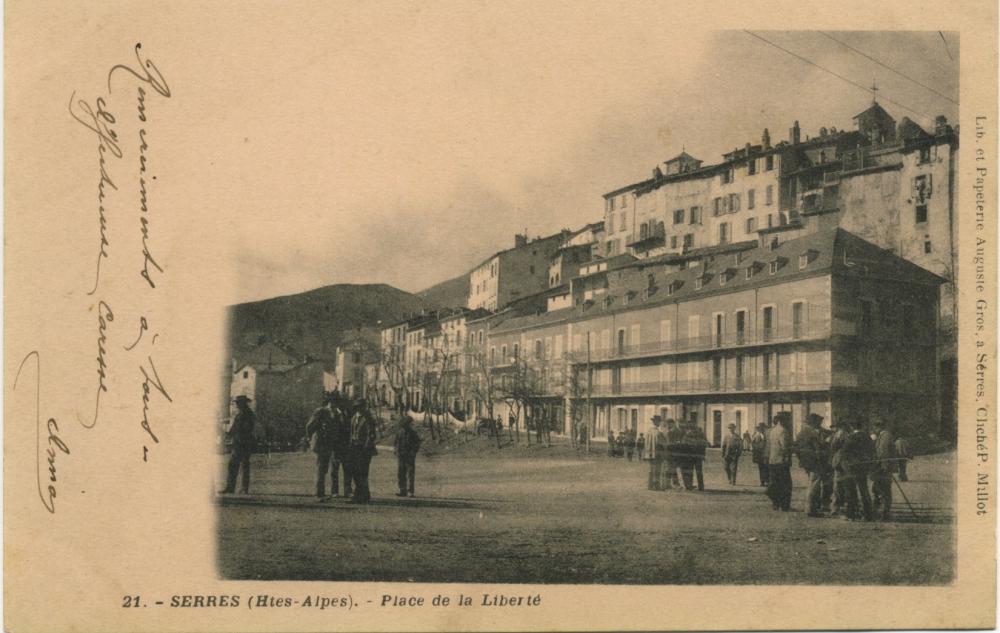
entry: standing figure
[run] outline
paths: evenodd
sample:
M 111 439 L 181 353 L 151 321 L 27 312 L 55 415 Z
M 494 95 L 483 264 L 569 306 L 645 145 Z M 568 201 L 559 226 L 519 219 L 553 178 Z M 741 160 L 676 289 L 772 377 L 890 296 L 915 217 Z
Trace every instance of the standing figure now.
M 306 436 L 310 441 L 313 451 L 316 455 L 316 471 L 315 494 L 318 500 L 322 501 L 326 498 L 325 485 L 327 474 L 330 469 L 333 453 L 334 437 L 336 430 L 335 425 L 332 394 L 327 392 L 324 396 L 323 405 L 313 412 L 306 426 Z M 338 490 L 337 479 L 338 474 L 335 466 L 331 474 L 332 482 L 332 492 L 335 496 Z
M 749 453 L 752 449 L 752 439 L 750 434 L 748 430 L 745 430 L 743 434 L 741 439 L 742 447 L 742 452 Z
M 647 488 L 649 490 L 662 490 L 662 467 L 667 448 L 666 443 L 666 438 L 660 427 L 662 419 L 659 415 L 654 415 L 651 420 L 654 428 L 650 436 L 650 448 L 649 455 L 650 465 Z
M 847 491 L 846 486 L 847 476 L 844 464 L 844 447 L 848 435 L 848 431 L 845 424 L 833 421 L 833 433 L 830 439 L 831 464 L 833 469 L 833 503 L 832 514 L 837 515 L 845 511 L 847 500 Z
M 397 431 L 394 446 L 398 463 L 397 479 L 399 491 L 396 496 L 406 497 L 407 493 L 412 497 L 415 493 L 414 481 L 415 477 L 415 463 L 421 440 L 420 435 L 412 428 L 412 418 L 408 415 L 404 415 L 400 422 L 400 427 Z
M 250 398 L 244 395 L 239 395 L 234 400 L 238 410 L 227 432 L 227 436 L 232 438 L 232 454 L 228 465 L 227 482 L 222 494 L 234 494 L 238 474 L 242 469 L 241 490 L 243 494 L 249 494 L 250 467 L 250 459 L 253 452 L 254 442 L 255 414 L 249 407 Z
M 698 425 L 693 421 L 688 421 L 688 429 L 685 435 L 684 443 L 688 447 L 690 459 L 688 465 L 689 471 L 693 469 L 698 491 L 704 491 L 704 481 L 703 466 L 708 445 L 707 439 L 704 433 Z
M 904 482 L 908 481 L 907 466 L 909 461 L 913 456 L 910 444 L 905 437 L 900 436 L 896 441 L 895 446 L 899 475 L 899 481 Z
M 730 485 L 736 485 L 737 477 L 738 462 L 743 449 L 743 442 L 736 432 L 736 425 L 731 423 L 728 426 L 729 433 L 722 439 L 721 451 L 723 459 L 725 472 Z
M 863 516 L 866 521 L 873 520 L 872 502 L 867 486 L 867 475 L 874 460 L 875 450 L 874 444 L 868 434 L 862 430 L 859 423 L 853 421 L 847 424 L 847 434 L 841 453 L 841 467 L 844 472 L 844 486 L 846 493 L 846 518 L 851 521 L 859 518 L 858 507 L 859 495 L 863 508 Z
M 881 519 L 886 520 L 890 519 L 892 500 L 892 480 L 896 462 L 895 439 L 892 433 L 884 422 L 877 419 L 873 427 L 875 435 L 875 466 L 872 472 L 872 490 L 875 507 L 879 510 Z
M 825 502 L 829 498 L 832 485 L 831 473 L 832 467 L 828 450 L 829 446 L 824 436 L 821 426 L 823 419 L 820 415 L 812 413 L 807 416 L 806 424 L 800 431 L 795 443 L 799 458 L 799 464 L 807 473 L 809 480 L 808 507 L 808 517 L 821 517 Z
M 682 454 L 684 431 L 672 418 L 667 420 L 667 428 L 666 432 L 667 446 L 665 461 L 667 486 L 678 488 L 682 487 L 682 479 L 678 475 L 678 470 L 682 465 L 684 456 Z
M 625 448 L 627 459 L 630 463 L 633 459 L 636 439 L 635 435 L 630 431 L 625 441 Z
M 371 459 L 376 453 L 375 444 L 376 440 L 375 425 L 365 406 L 364 400 L 359 398 L 354 401 L 351 412 L 350 419 L 349 470 L 353 485 L 352 503 L 369 503 L 371 496 L 369 486 L 369 471 Z
M 766 437 L 766 427 L 762 422 L 756 426 L 755 432 L 751 438 L 751 453 L 753 463 L 757 465 L 759 478 L 761 486 L 767 488 L 769 481 L 769 466 L 766 451 L 767 440 Z
M 637 456 L 639 461 L 644 461 L 645 438 L 644 433 L 639 433 L 636 443 Z
M 767 435 L 767 452 L 769 471 L 769 482 L 768 493 L 774 510 L 789 511 L 792 493 L 792 484 L 790 470 L 792 450 L 791 425 L 791 414 L 787 412 L 779 412 L 774 417 L 774 423 Z
M 608 438 L 608 457 L 614 457 L 615 455 L 616 439 L 613 431 L 609 431 Z

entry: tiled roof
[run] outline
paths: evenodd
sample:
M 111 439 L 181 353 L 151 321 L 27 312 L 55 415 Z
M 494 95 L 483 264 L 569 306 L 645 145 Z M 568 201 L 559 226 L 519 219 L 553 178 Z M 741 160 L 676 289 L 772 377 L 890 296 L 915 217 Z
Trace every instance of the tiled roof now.
M 776 249 L 758 246 L 741 252 L 741 261 L 737 263 L 734 256 L 721 257 L 706 267 L 699 265 L 674 273 L 654 275 L 654 292 L 647 294 L 649 280 L 646 274 L 619 268 L 622 278 L 611 281 L 609 290 L 590 305 L 576 306 L 538 315 L 507 320 L 498 331 L 538 327 L 561 321 L 580 321 L 606 314 L 690 300 L 826 274 L 865 275 L 920 284 L 938 284 L 944 281 L 941 277 L 872 244 L 842 229 L 836 228 L 814 233 L 780 243 Z M 815 255 L 804 268 L 800 270 L 798 256 L 804 253 Z M 730 268 L 736 273 L 728 278 L 724 286 L 720 285 L 719 273 Z M 771 274 L 769 263 L 776 260 L 781 265 Z M 748 266 L 754 268 L 754 273 L 747 280 L 745 270 Z M 696 288 L 695 280 L 701 276 L 703 282 L 701 288 Z M 668 294 L 671 285 L 675 290 Z M 626 302 L 626 294 L 632 297 Z

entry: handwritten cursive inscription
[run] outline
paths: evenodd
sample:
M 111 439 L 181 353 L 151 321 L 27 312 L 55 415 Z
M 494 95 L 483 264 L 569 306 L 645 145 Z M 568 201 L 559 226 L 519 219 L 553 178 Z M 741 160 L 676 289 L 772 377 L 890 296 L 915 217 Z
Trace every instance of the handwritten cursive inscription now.
M 48 482 L 43 484 L 42 448 L 41 437 L 42 431 L 40 397 L 40 384 L 41 380 L 40 365 L 40 354 L 36 351 L 31 351 L 22 361 L 16 374 L 12 390 L 16 392 L 21 373 L 29 359 L 34 359 L 35 365 L 35 415 L 36 437 L 36 483 L 38 496 L 42 503 L 49 513 L 55 513 L 55 500 L 57 496 L 56 484 L 58 480 L 57 476 L 56 459 L 59 453 L 70 455 L 70 449 L 64 441 L 58 436 L 58 424 L 54 418 L 48 418 L 46 425 L 47 436 L 45 449 L 48 475 Z
M 141 426 L 149 435 L 155 443 L 159 443 L 159 439 L 151 428 L 148 417 L 150 397 L 153 389 L 160 393 L 168 402 L 172 401 L 156 371 L 155 365 L 151 356 L 147 356 L 147 360 L 152 374 L 152 378 L 144 366 L 140 364 L 140 370 L 144 379 L 142 385 L 142 394 L 143 412 Z
M 114 316 L 110 307 L 103 300 L 98 303 L 98 331 L 97 344 L 98 354 L 96 358 L 97 364 L 98 384 L 95 399 L 95 408 L 93 421 L 88 424 L 81 420 L 81 424 L 87 428 L 94 428 L 99 416 L 101 394 L 108 391 L 106 381 L 107 375 L 106 346 L 108 324 L 114 321 Z
M 71 96 L 69 110 L 74 119 L 97 135 L 98 139 L 99 167 L 100 175 L 98 190 L 99 231 L 100 239 L 96 266 L 94 287 L 86 294 L 93 295 L 97 290 L 100 282 L 101 262 L 108 257 L 109 240 L 108 239 L 106 209 L 104 202 L 107 195 L 105 185 L 117 190 L 116 186 L 109 176 L 105 154 L 109 153 L 116 158 L 122 158 L 122 152 L 119 146 L 117 133 L 112 127 L 116 122 L 115 117 L 106 108 L 106 101 L 102 98 L 96 98 L 96 110 L 83 100 L 77 100 L 75 91 Z

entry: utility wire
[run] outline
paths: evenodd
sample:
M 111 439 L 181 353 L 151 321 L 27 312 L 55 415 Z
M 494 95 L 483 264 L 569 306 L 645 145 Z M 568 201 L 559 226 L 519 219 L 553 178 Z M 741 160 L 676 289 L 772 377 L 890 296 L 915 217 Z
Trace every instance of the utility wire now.
M 744 30 L 744 32 L 764 42 L 769 45 L 782 51 L 806 63 L 815 67 L 867 92 L 872 89 L 867 87 L 814 62 L 775 43 L 767 39 L 748 30 Z M 887 97 L 883 96 L 882 99 L 887 102 L 893 104 L 930 122 L 934 121 L 935 118 L 922 112 L 917 111 Z
M 944 36 L 942 31 L 938 31 L 943 43 L 950 60 L 954 61 L 954 58 L 951 53 L 946 39 Z
M 820 34 L 826 37 L 888 70 L 941 97 L 957 105 L 959 102 L 929 86 L 913 78 L 854 47 L 832 36 L 825 32 L 819 31 Z

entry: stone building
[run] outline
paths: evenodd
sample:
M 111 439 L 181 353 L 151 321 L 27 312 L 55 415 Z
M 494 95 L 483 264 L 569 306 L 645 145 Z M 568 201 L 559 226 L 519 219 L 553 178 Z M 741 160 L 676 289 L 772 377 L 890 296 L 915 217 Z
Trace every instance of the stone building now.
M 515 247 L 493 254 L 470 272 L 470 291 L 467 308 L 474 309 L 499 310 L 519 298 L 545 291 L 548 286 L 548 274 L 552 256 L 569 235 L 568 230 L 548 236 L 529 240 L 527 235 L 515 235 Z

